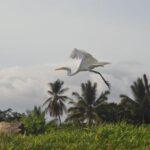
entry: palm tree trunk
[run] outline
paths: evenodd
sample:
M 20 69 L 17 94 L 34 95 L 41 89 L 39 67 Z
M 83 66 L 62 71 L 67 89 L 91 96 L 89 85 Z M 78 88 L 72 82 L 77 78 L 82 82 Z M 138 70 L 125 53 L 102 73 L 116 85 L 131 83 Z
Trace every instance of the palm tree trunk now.
M 89 125 L 91 128 L 92 124 L 92 121 L 90 117 L 89 121 Z
M 92 121 L 91 114 L 89 114 L 89 121 L 88 125 L 91 126 L 92 125 Z
M 61 125 L 61 121 L 60 114 L 58 115 L 59 121 L 60 124 L 58 125 Z
M 142 117 L 142 124 L 145 124 L 145 114 L 143 112 Z

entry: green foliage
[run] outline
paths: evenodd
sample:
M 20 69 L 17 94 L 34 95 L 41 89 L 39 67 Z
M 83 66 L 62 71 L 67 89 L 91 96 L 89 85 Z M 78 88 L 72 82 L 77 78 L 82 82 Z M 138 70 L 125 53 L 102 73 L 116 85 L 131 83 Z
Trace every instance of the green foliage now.
M 119 121 L 119 108 L 117 104 L 115 103 L 105 103 L 100 106 L 102 107 L 98 107 L 96 110 L 98 114 L 101 118 L 102 122 L 113 123 L 115 123 Z
M 145 75 L 143 75 L 143 80 L 142 78 L 138 78 L 136 82 L 133 83 L 133 85 L 131 85 L 131 90 L 133 95 L 133 99 L 125 95 L 121 95 L 122 101 L 121 103 L 124 103 L 124 105 L 132 114 L 135 122 L 138 123 L 150 123 L 150 84 L 148 82 L 147 76 Z
M 101 121 L 101 117 L 98 115 L 97 110 L 97 109 L 101 109 L 101 105 L 105 103 L 107 101 L 107 97 L 109 93 L 109 91 L 102 92 L 100 96 L 97 99 L 97 85 L 95 82 L 93 85 L 91 81 L 86 82 L 88 83 L 82 83 L 81 86 L 81 96 L 79 93 L 75 92 L 73 92 L 73 97 L 74 95 L 76 99 L 70 103 L 73 105 L 73 106 L 69 108 L 68 113 L 69 111 L 69 114 L 66 120 L 67 122 L 70 121 L 80 125 L 85 123 L 89 125 L 97 124 Z
M 21 121 L 23 124 L 24 125 L 26 134 L 39 134 L 44 133 L 45 129 L 45 112 L 42 112 L 41 108 L 40 107 L 36 107 L 36 105 L 32 111 L 28 111 L 26 115 L 24 115 L 21 119 Z
M 150 149 L 150 126 L 141 126 L 137 127 L 132 125 L 128 125 L 124 123 L 120 123 L 122 124 L 113 125 L 113 124 L 108 125 L 94 126 L 96 127 L 79 128 L 71 127 L 71 126 L 59 128 L 51 128 L 50 132 L 45 134 L 36 136 L 32 135 L 27 136 L 21 135 L 0 135 L 0 149 L 3 150 L 50 150 L 48 149 L 55 150 L 78 150 L 98 150 L 129 150 L 133 149 L 140 150 L 146 150 Z

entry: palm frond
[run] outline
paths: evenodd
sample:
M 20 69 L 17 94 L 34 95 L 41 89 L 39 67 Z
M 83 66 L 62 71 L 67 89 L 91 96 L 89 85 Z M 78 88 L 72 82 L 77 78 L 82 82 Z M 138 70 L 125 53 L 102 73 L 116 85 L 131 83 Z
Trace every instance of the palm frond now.
M 149 95 L 150 95 L 150 90 L 148 80 L 146 74 L 144 74 L 143 77 L 146 90 Z
M 43 106 L 50 102 L 53 98 L 51 97 L 49 98 L 44 102 L 42 106 Z
M 71 100 L 73 100 L 67 96 L 58 96 L 58 99 L 61 99 L 62 101 Z
M 120 95 L 120 96 L 122 99 L 123 100 L 135 105 L 138 105 L 138 103 L 129 97 L 125 95 Z
M 75 99 L 82 100 L 84 99 L 80 96 L 80 94 L 76 92 L 74 92 L 71 94 L 77 98 Z
M 110 91 L 104 91 L 106 92 L 102 92 L 100 96 L 96 101 L 96 105 L 97 103 L 98 105 L 103 103 L 107 101 L 108 100 L 108 96 L 110 93 Z
M 47 91 L 50 95 L 54 95 L 54 92 L 53 92 L 49 90 Z
M 65 89 L 61 89 L 58 93 L 59 94 L 63 94 L 69 90 L 69 88 L 63 88 Z

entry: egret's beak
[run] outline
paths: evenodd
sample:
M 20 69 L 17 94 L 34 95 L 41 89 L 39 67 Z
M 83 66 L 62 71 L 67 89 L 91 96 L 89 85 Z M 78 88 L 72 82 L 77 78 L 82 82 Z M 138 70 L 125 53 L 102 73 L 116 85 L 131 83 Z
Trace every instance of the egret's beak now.
M 61 70 L 61 68 L 57 68 L 57 69 L 54 70 L 56 71 Z
M 63 70 L 67 69 L 65 67 L 62 67 L 55 69 L 55 71 Z

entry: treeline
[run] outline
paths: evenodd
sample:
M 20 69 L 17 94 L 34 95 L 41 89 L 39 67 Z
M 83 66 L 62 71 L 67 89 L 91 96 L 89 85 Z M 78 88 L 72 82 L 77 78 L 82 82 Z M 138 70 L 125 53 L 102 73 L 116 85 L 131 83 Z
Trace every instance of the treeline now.
M 97 125 L 103 123 L 113 123 L 124 122 L 138 125 L 143 124 L 150 124 L 150 85 L 148 82 L 147 76 L 143 74 L 143 77 L 136 80 L 131 86 L 132 97 L 125 95 L 120 95 L 120 103 L 108 103 L 108 97 L 111 91 L 105 91 L 101 93 L 98 93 L 97 88 L 97 83 L 93 83 L 90 81 L 81 84 L 81 93 L 73 92 L 70 97 L 65 94 L 69 89 L 64 87 L 64 82 L 60 80 L 57 80 L 53 83 L 49 83 L 50 90 L 48 90 L 49 98 L 44 102 L 42 107 L 35 107 L 32 111 L 28 111 L 28 112 L 24 114 L 20 114 L 9 109 L 5 111 L 0 111 L 0 121 L 10 121 L 17 120 L 22 122 L 25 126 L 26 132 L 34 134 L 43 133 L 47 127 L 52 124 L 61 125 L 61 118 L 65 113 L 67 117 L 63 123 L 64 124 L 71 124 L 76 126 L 80 126 L 89 125 L 87 126 Z M 55 118 L 52 122 L 46 123 L 45 118 L 46 113 Z M 41 108 L 45 108 L 43 112 Z
M 110 93 L 110 91 L 105 91 L 98 95 L 97 90 L 97 83 L 92 83 L 91 81 L 87 81 L 87 83 L 82 83 L 81 86 L 81 93 L 75 92 L 72 93 L 72 96 L 74 96 L 74 100 L 63 94 L 69 89 L 63 87 L 64 83 L 63 81 L 58 80 L 53 83 L 49 83 L 50 89 L 48 92 L 51 96 L 45 101 L 44 105 L 48 106 L 44 110 L 50 114 L 50 116 L 55 117 L 61 122 L 60 116 L 64 114 L 63 113 L 67 112 L 67 117 L 66 122 L 71 122 L 77 125 L 85 125 L 83 124 L 92 125 L 102 123 L 115 123 L 123 121 L 134 124 L 146 124 L 150 123 L 150 85 L 148 82 L 147 76 L 145 75 L 144 74 L 142 78 L 138 78 L 131 86 L 132 98 L 126 95 L 120 95 L 120 103 L 108 103 L 108 97 Z M 66 103 L 65 103 L 68 99 L 70 106 L 68 110 L 66 108 Z
M 6 122 L 19 121 L 21 118 L 23 114 L 16 112 L 15 112 L 10 108 L 5 110 L 0 110 L 0 122 L 5 121 Z

